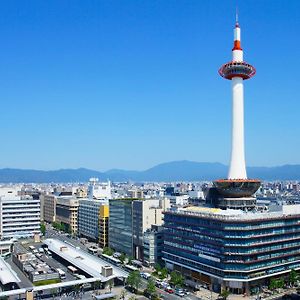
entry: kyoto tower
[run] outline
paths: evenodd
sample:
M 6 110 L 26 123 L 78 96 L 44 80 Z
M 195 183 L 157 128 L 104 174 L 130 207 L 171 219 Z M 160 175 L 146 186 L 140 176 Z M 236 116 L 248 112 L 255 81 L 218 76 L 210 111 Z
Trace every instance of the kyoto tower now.
M 260 181 L 255 179 L 247 179 L 244 145 L 244 91 L 243 87 L 244 81 L 251 78 L 255 75 L 256 71 L 254 67 L 243 60 L 243 51 L 241 47 L 241 30 L 236 15 L 236 22 L 234 30 L 234 43 L 232 51 L 232 61 L 229 62 L 221 66 L 218 73 L 225 79 L 231 80 L 232 86 L 232 140 L 231 157 L 227 179 L 222 179 L 214 181 L 214 185 L 221 196 L 218 202 L 218 207 L 231 208 L 252 209 L 256 204 L 256 199 L 252 195 L 256 192 L 260 185 Z

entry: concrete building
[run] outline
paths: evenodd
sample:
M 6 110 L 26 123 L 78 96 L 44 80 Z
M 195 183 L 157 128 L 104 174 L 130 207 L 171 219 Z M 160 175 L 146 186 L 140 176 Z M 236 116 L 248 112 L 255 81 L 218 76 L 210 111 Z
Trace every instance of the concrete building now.
M 100 200 L 85 199 L 81 199 L 79 203 L 78 218 L 78 234 L 94 241 L 99 242 L 101 248 L 108 246 L 108 228 L 109 206 L 104 201 Z
M 19 196 L 18 189 L 16 188 L 0 188 L 0 237 L 16 237 L 16 238 L 29 236 L 33 236 L 35 232 L 40 232 L 40 199 L 34 199 L 30 196 Z
M 45 222 L 52 223 L 56 221 L 56 206 L 57 196 L 53 194 L 42 194 L 41 197 L 44 208 L 43 210 L 44 216 L 44 218 L 43 218 Z
M 144 237 L 143 241 L 144 245 L 143 250 L 144 251 L 143 255 L 143 259 L 144 263 L 148 266 L 153 266 L 158 263 L 158 264 L 162 265 L 162 260 L 163 252 L 162 254 L 163 246 L 163 227 L 161 226 L 154 225 L 144 233 Z
M 67 196 L 63 197 L 59 196 L 58 198 L 57 196 L 56 207 L 56 222 L 58 222 L 64 224 L 69 231 L 73 234 L 77 234 L 78 228 L 78 216 L 79 200 L 75 198 L 72 196 Z
M 112 198 L 111 188 L 111 184 L 109 180 L 107 183 L 99 182 L 98 178 L 91 178 L 89 182 L 88 192 L 89 196 L 89 198 L 96 199 L 107 199 L 107 200 Z
M 110 216 L 109 221 L 109 246 L 119 252 L 122 252 L 139 260 L 143 260 L 143 249 L 144 245 L 143 241 L 144 233 L 146 230 L 151 228 L 151 225 L 162 225 L 163 219 L 163 211 L 170 207 L 169 199 L 164 199 L 160 200 L 156 199 L 147 200 L 127 199 L 114 199 L 109 201 Z

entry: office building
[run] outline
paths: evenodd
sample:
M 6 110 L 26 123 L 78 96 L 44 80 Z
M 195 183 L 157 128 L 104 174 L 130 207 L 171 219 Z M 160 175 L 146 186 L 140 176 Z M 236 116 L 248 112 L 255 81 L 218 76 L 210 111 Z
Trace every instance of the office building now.
M 143 260 L 143 253 L 144 241 L 143 243 L 144 232 L 148 229 L 150 229 L 152 225 L 162 225 L 163 221 L 163 211 L 170 207 L 169 199 L 149 199 L 145 200 L 131 199 L 114 199 L 109 201 L 110 216 L 109 219 L 109 246 L 119 252 L 122 252 L 139 260 Z
M 162 261 L 163 239 L 163 227 L 161 226 L 154 225 L 144 233 L 143 244 L 144 242 L 143 253 L 143 259 L 144 263 L 148 266 L 155 266 L 155 264 L 163 265 Z
M 17 188 L 0 188 L 0 238 L 10 237 L 14 237 L 16 238 L 33 236 L 35 232 L 40 232 L 40 199 L 34 199 L 30 196 L 20 196 Z
M 56 206 L 57 196 L 53 194 L 43 194 L 40 196 L 41 198 L 44 209 L 43 210 L 44 216 L 43 218 L 45 222 L 52 223 L 56 221 Z
M 105 201 L 99 200 L 81 199 L 79 203 L 78 218 L 78 234 L 92 240 L 99 242 L 101 248 L 108 246 L 108 226 L 109 208 Z
M 79 200 L 75 198 L 72 196 L 58 196 L 56 202 L 56 222 L 63 224 L 65 226 L 66 230 L 73 234 L 77 234 L 78 228 L 78 216 Z

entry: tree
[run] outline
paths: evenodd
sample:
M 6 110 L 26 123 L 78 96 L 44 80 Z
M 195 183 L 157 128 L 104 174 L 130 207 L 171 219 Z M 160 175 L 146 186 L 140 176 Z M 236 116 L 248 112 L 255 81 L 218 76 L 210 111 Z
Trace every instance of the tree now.
M 102 281 L 98 280 L 94 282 L 94 290 L 96 290 L 100 289 L 101 285 L 101 282 Z
M 153 279 L 151 277 L 148 282 L 146 290 L 149 295 L 152 296 L 156 291 L 155 283 Z
M 57 293 L 57 289 L 56 288 L 52 288 L 51 291 L 51 292 L 53 299 L 54 299 Z
M 112 256 L 114 252 L 111 248 L 107 247 L 105 247 L 104 246 L 103 251 L 102 253 L 106 255 Z
M 153 274 L 161 279 L 165 279 L 167 277 L 168 273 L 168 272 L 167 268 L 164 267 L 163 269 L 158 263 L 153 267 L 155 268 L 155 272 Z
M 126 292 L 127 291 L 123 289 L 121 292 L 120 297 L 120 299 L 125 300 Z
M 129 256 L 128 259 L 128 264 L 131 265 L 132 263 L 133 257 Z
M 123 264 L 126 258 L 126 256 L 123 252 L 119 258 L 119 259 Z
M 166 267 L 165 267 L 161 269 L 160 276 L 159 275 L 160 279 L 165 279 L 168 275 L 168 271 Z
M 141 278 L 139 272 L 140 271 L 132 271 L 134 272 L 130 272 L 127 278 L 127 283 L 128 285 L 136 290 L 138 290 L 141 283 Z
M 227 299 L 230 294 L 230 292 L 229 291 L 225 289 L 226 290 L 223 290 L 220 294 L 221 297 L 225 300 Z
M 289 274 L 289 283 L 293 285 L 294 285 L 298 278 L 298 276 L 297 272 L 293 269 L 292 268 Z
M 45 236 L 46 231 L 46 227 L 44 223 L 41 223 L 40 226 L 40 230 L 43 236 L 44 234 Z
M 111 281 L 110 279 L 108 286 L 111 293 L 112 288 L 114 287 L 114 283 L 113 279 Z
M 184 282 L 184 277 L 178 272 L 177 271 L 173 271 L 172 273 L 171 271 L 171 277 L 170 281 L 175 287 L 179 287 L 183 286 Z

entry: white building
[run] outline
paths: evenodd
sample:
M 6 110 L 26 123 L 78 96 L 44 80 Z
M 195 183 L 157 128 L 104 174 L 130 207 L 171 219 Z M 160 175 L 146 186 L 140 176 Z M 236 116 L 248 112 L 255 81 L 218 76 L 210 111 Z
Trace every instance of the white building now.
M 112 198 L 111 189 L 111 184 L 109 180 L 107 183 L 105 183 L 99 182 L 98 178 L 90 178 L 88 193 L 89 194 L 89 198 L 98 199 L 110 199 Z
M 0 188 L 0 237 L 15 237 L 17 238 L 22 237 L 33 236 L 35 233 L 40 231 L 40 200 L 36 200 L 29 196 L 19 196 L 17 188 Z

